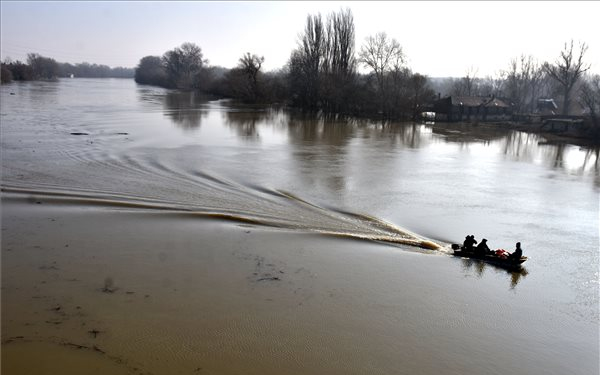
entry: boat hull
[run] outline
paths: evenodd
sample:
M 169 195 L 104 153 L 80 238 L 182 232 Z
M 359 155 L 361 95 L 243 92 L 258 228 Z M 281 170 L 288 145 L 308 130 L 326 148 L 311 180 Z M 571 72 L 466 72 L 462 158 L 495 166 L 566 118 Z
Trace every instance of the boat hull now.
M 454 250 L 454 255 L 474 259 L 480 260 L 488 263 L 507 268 L 518 268 L 527 260 L 527 256 L 523 256 L 518 260 L 501 258 L 495 255 L 485 255 L 477 254 L 470 252 L 466 252 L 462 250 Z

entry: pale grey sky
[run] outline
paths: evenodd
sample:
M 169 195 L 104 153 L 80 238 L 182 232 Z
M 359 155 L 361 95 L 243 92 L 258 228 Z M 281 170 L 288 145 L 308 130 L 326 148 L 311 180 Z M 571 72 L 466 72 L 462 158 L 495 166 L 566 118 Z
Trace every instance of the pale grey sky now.
M 243 53 L 248 52 L 264 55 L 266 70 L 277 69 L 285 65 L 304 27 L 307 15 L 320 13 L 324 16 L 333 11 L 348 7 L 352 9 L 356 30 L 356 48 L 357 52 L 367 36 L 383 31 L 400 42 L 408 58 L 408 65 L 415 71 L 435 77 L 464 75 L 472 67 L 480 77 L 494 74 L 507 67 L 511 59 L 522 54 L 530 54 L 540 60 L 554 61 L 565 43 L 572 39 L 588 43 L 587 61 L 592 63 L 592 71 L 600 73 L 600 40 L 598 29 L 599 1 L 578 2 L 486 2 L 410 2 L 406 1 L 390 2 L 218 2 L 214 1 L 204 2 L 52 2 L 21 2 L 1 1 L 1 58 L 25 60 L 27 52 L 36 52 L 63 62 L 86 62 L 117 66 L 134 67 L 143 56 L 160 55 L 184 42 L 194 42 L 200 46 L 211 65 L 234 67 Z

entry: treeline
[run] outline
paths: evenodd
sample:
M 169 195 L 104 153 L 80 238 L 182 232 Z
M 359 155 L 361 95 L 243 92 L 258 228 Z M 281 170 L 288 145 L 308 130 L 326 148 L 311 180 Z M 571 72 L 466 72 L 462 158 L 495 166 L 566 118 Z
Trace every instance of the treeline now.
M 557 112 L 564 115 L 587 113 L 596 116 L 600 102 L 599 75 L 586 74 L 590 67 L 584 60 L 587 47 L 583 42 L 577 49 L 572 41 L 565 44 L 559 56 L 554 63 L 540 62 L 530 55 L 524 55 L 511 59 L 506 69 L 499 72 L 494 76 L 488 76 L 483 78 L 477 77 L 477 69 L 470 68 L 462 78 L 454 78 L 436 79 L 432 84 L 436 91 L 446 95 L 461 96 L 491 96 L 509 99 L 515 113 L 535 113 L 537 109 L 537 101 L 541 98 L 554 98 L 558 107 Z
M 319 14 L 309 16 L 286 65 L 278 71 L 264 72 L 262 68 L 265 58 L 248 52 L 241 56 L 235 69 L 227 69 L 208 65 L 200 47 L 192 43 L 185 43 L 159 56 L 147 56 L 141 59 L 135 71 L 135 82 L 166 87 L 200 91 L 217 96 L 233 98 L 252 103 L 284 103 L 303 110 L 331 114 L 361 115 L 400 119 L 415 118 L 440 96 L 491 96 L 505 99 L 512 104 L 514 113 L 535 113 L 539 98 L 555 98 L 563 115 L 589 113 L 596 124 L 600 107 L 599 77 L 586 74 L 591 66 L 584 61 L 587 45 L 581 44 L 578 50 L 567 42 L 555 63 L 539 62 L 531 56 L 521 56 L 510 60 L 507 68 L 493 77 L 479 78 L 475 68 L 469 69 L 464 77 L 456 78 L 434 79 L 415 72 L 406 64 L 407 58 L 399 42 L 385 33 L 369 36 L 358 51 L 355 47 L 355 28 L 352 12 L 347 9 L 323 17 Z M 366 68 L 369 73 L 363 74 L 358 71 L 359 66 Z
M 373 115 L 389 118 L 414 118 L 424 105 L 435 97 L 435 93 L 429 86 L 427 77 L 414 72 L 405 64 L 406 58 L 399 43 L 384 33 L 371 37 L 358 53 L 355 49 L 355 30 L 353 16 L 350 9 L 332 13 L 325 17 L 318 15 L 309 15 L 297 46 L 291 53 L 289 61 L 281 70 L 270 72 L 263 72 L 264 57 L 248 52 L 241 56 L 236 67 L 229 69 L 209 66 L 200 47 L 193 43 L 185 43 L 159 56 L 146 56 L 141 59 L 135 71 L 135 82 L 173 88 L 199 90 L 212 95 L 237 99 L 251 103 L 285 103 L 303 110 L 330 114 Z M 372 70 L 371 74 L 359 74 L 358 69 L 360 63 Z
M 47 80 L 54 80 L 61 77 L 98 78 L 133 78 L 135 69 L 119 67 L 113 68 L 105 65 L 91 64 L 86 62 L 76 64 L 64 63 L 60 63 L 51 58 L 42 56 L 36 53 L 30 53 L 27 57 L 27 62 L 5 60 L 1 65 L 1 79 L 2 83 L 7 83 L 12 81 Z

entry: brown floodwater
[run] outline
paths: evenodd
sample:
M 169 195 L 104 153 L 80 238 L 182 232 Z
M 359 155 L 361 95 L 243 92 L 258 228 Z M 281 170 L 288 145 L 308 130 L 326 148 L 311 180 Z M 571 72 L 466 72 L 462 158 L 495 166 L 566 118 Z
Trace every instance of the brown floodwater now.
M 471 125 L 405 124 L 304 116 L 279 109 L 241 106 L 227 101 L 208 101 L 198 95 L 135 85 L 132 81 L 72 79 L 49 83 L 17 83 L 1 86 L 2 208 L 2 373 L 12 373 L 261 374 L 415 374 L 533 374 L 598 374 L 598 188 L 598 151 L 570 145 L 547 145 L 540 136 Z M 530 259 L 519 273 L 449 256 L 447 244 L 461 241 L 467 233 L 486 238 L 491 247 L 511 250 L 519 240 Z

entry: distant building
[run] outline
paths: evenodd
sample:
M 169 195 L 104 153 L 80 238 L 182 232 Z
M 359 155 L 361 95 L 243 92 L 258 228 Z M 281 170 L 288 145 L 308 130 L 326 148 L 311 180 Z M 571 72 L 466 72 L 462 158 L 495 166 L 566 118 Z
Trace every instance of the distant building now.
M 550 98 L 540 98 L 537 102 L 536 113 L 544 118 L 549 118 L 555 116 L 559 116 L 563 118 L 568 117 L 578 117 L 589 116 L 589 109 L 584 105 L 576 99 L 571 101 L 569 106 L 568 115 L 562 115 L 563 111 L 562 104 L 563 106 L 562 99 L 558 104 L 554 99 Z
M 554 100 L 555 99 L 547 98 L 542 98 L 538 99 L 537 104 L 536 113 L 542 115 L 542 116 L 555 115 L 558 113 L 558 106 Z
M 433 105 L 433 110 L 436 114 L 435 119 L 438 121 L 483 121 L 497 121 L 510 120 L 512 115 L 512 105 L 508 100 L 497 98 L 492 96 L 488 97 L 473 97 L 449 96 L 449 97 L 438 99 Z

